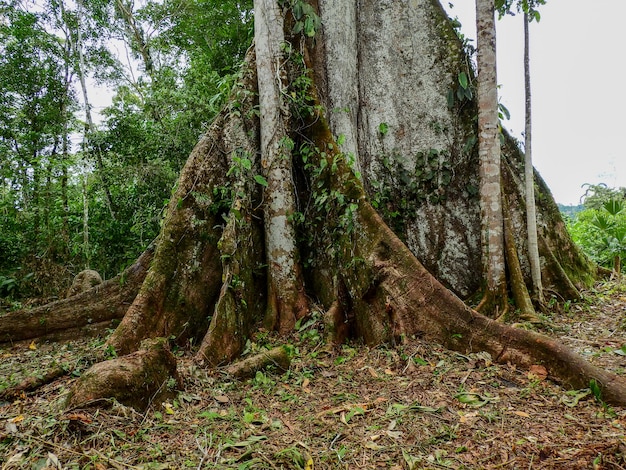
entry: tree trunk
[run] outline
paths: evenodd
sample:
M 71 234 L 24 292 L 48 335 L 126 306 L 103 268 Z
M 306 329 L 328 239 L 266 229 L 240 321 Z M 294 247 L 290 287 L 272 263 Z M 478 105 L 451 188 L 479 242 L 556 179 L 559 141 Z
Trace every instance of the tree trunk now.
M 410 3 L 392 1 L 359 3 L 352 18 L 358 24 L 323 23 L 327 15 L 336 15 L 341 2 L 320 2 L 321 21 L 329 30 L 313 41 L 292 34 L 289 27 L 307 19 L 315 25 L 316 16 L 286 19 L 284 57 L 270 52 L 262 60 L 273 57 L 270 77 L 251 49 L 242 70 L 242 77 L 228 102 L 189 157 L 170 203 L 150 268 L 130 308 L 108 342 L 120 356 L 138 350 L 146 338 L 165 337 L 180 342 L 202 338 L 198 356 L 210 365 L 231 361 L 273 308 L 278 295 L 289 295 L 306 285 L 306 295 L 327 311 L 326 320 L 335 340 L 358 338 L 370 344 L 403 342 L 415 334 L 460 351 L 489 351 L 495 360 L 526 366 L 541 362 L 555 378 L 574 388 L 586 387 L 592 379 L 600 385 L 605 401 L 626 404 L 626 381 L 596 368 L 545 336 L 496 323 L 471 309 L 448 287 L 454 283 L 457 290 L 475 286 L 480 268 L 478 201 L 468 187 L 477 181 L 478 163 L 471 139 L 475 106 L 469 98 L 450 106 L 445 96 L 456 82 L 463 55 L 439 4 L 432 0 Z M 592 279 L 594 272 L 577 250 L 570 251 L 571 243 L 548 191 L 538 177 L 539 207 L 545 226 L 540 238 L 550 282 L 560 294 L 577 295 L 575 284 Z M 339 120 L 348 131 L 356 121 L 355 139 L 363 175 L 356 174 L 338 145 L 335 133 L 326 120 L 328 98 L 338 103 L 348 95 L 334 93 L 324 76 L 339 73 L 342 67 L 328 58 L 338 57 L 356 66 L 358 88 L 358 119 Z M 508 215 L 514 240 L 510 256 L 519 261 L 519 284 L 527 283 L 527 255 L 518 239 L 526 233 L 523 192 L 523 156 L 505 135 L 502 179 L 507 188 Z M 295 244 L 286 265 L 293 274 L 298 252 L 302 258 L 304 283 L 271 284 L 276 261 L 269 240 L 276 219 L 295 222 L 293 239 L 286 223 L 277 232 Z M 331 28 L 348 28 L 347 38 L 356 33 L 359 39 L 342 52 L 326 41 L 343 36 Z M 301 310 L 299 294 L 285 307 L 296 313 L 284 322 L 282 316 L 271 325 L 284 332 Z M 276 14 L 274 4 L 262 1 L 254 5 L 259 24 Z M 395 234 L 369 202 L 371 198 L 412 245 L 412 250 Z M 296 212 L 291 213 L 291 202 L 275 213 L 272 196 L 293 194 Z M 275 188 L 271 179 L 292 179 L 293 189 Z M 446 284 L 441 283 L 413 253 L 429 261 Z M 417 138 L 416 151 L 400 153 Z M 268 128 L 276 145 L 266 149 Z M 273 157 L 282 172 L 271 175 Z M 405 213 L 393 213 L 404 197 Z M 420 27 L 395 29 L 414 20 Z M 266 92 L 279 101 L 264 105 Z M 386 74 L 395 82 L 380 83 L 377 79 Z M 403 64 L 407 77 L 397 75 Z M 416 120 L 416 108 L 426 113 Z M 439 248 L 446 256 L 431 255 Z M 120 357 L 117 366 L 125 365 L 125 357 Z M 461 254 L 454 259 L 454 245 Z M 397 185 L 386 189 L 384 181 Z
M 530 70 L 529 25 L 530 18 L 527 12 L 523 14 L 524 25 L 524 66 L 525 88 L 525 142 L 524 146 L 525 156 L 525 179 L 526 207 L 528 234 L 528 255 L 531 269 L 532 287 L 532 291 L 539 304 L 544 303 L 538 241 L 535 198 L 534 179 L 534 170 L 532 162 L 532 106 L 531 93 Z
M 478 88 L 478 144 L 480 163 L 480 199 L 482 230 L 482 248 L 485 278 L 485 294 L 478 308 L 498 317 L 506 313 L 507 307 L 506 277 L 504 247 L 501 178 L 501 168 L 496 65 L 496 36 L 494 2 L 490 0 L 476 0 L 477 44 Z
M 86 77 L 87 71 L 83 53 L 82 28 L 81 20 L 83 12 L 83 7 L 82 0 L 78 0 L 77 5 L 78 9 L 77 14 L 78 23 L 76 29 L 76 36 L 74 39 L 70 33 L 69 37 L 73 44 L 74 53 L 78 59 L 78 74 L 84 103 L 86 123 L 84 134 L 84 150 L 88 154 L 91 136 L 95 131 L 96 127 L 92 118 L 91 109 L 86 81 Z M 96 147 L 93 152 L 97 168 L 104 187 L 105 199 L 112 219 L 116 220 L 116 215 L 112 196 L 109 187 L 108 180 L 100 150 Z M 64 5 L 63 0 L 59 3 L 63 12 Z

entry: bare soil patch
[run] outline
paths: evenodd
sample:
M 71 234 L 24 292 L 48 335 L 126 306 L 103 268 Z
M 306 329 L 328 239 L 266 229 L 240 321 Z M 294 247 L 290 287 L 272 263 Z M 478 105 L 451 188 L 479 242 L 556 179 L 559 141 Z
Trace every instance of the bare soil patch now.
M 293 357 L 289 370 L 267 369 L 248 381 L 235 381 L 220 370 L 207 370 L 192 361 L 190 351 L 176 351 L 185 388 L 169 401 L 153 404 L 145 414 L 116 403 L 100 403 L 98 408 L 67 410 L 62 409 L 71 381 L 89 367 L 95 351 L 103 347 L 104 338 L 84 339 L 63 343 L 23 344 L 0 349 L 0 391 L 60 366 L 70 374 L 13 400 L 0 400 L 0 461 L 2 470 L 15 468 L 122 469 L 208 468 L 225 469 L 566 469 L 626 469 L 626 410 L 603 405 L 590 390 L 566 390 L 545 376 L 540 366 L 526 372 L 509 365 L 494 364 L 486 354 L 460 355 L 412 337 L 403 346 L 370 348 L 352 343 L 330 351 L 320 341 L 320 322 L 307 322 L 289 340 Z M 622 375 L 626 373 L 626 287 L 606 282 L 587 293 L 585 302 L 555 306 L 541 331 L 560 338 L 592 362 Z M 260 332 L 248 348 L 251 354 L 276 345 L 279 338 Z

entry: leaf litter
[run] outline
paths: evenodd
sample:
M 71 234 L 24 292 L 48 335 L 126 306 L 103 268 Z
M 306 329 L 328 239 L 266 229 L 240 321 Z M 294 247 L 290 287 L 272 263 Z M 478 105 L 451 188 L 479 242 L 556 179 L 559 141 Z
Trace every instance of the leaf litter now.
M 69 374 L 12 399 L 0 400 L 0 469 L 8 469 L 262 469 L 590 469 L 626 469 L 626 410 L 605 405 L 589 390 L 566 390 L 551 381 L 542 365 L 524 371 L 508 364 L 496 364 L 484 353 L 462 355 L 415 338 L 394 349 L 350 344 L 331 349 L 319 342 L 319 336 L 308 331 L 322 327 L 312 323 L 290 337 L 294 357 L 289 371 L 266 370 L 245 381 L 236 381 L 219 370 L 206 370 L 193 361 L 191 351 L 176 350 L 185 387 L 173 400 L 154 404 L 144 414 L 114 402 L 97 409 L 63 410 L 63 402 L 72 381 L 90 366 L 94 350 L 103 347 L 104 338 L 82 339 L 65 343 L 28 343 L 0 349 L 0 393 L 34 375 L 43 375 L 52 367 L 62 366 Z M 622 375 L 626 373 L 626 320 L 626 287 L 605 282 L 586 294 L 586 300 L 553 311 L 541 331 L 559 338 L 593 363 Z M 250 346 L 251 351 L 274 347 L 280 339 L 262 332 Z

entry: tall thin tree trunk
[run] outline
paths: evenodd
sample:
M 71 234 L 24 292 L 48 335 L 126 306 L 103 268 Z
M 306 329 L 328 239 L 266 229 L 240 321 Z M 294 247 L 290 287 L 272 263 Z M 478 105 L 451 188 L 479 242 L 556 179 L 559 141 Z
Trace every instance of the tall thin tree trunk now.
M 499 131 L 497 87 L 495 13 L 493 0 L 476 0 L 477 44 L 478 84 L 477 92 L 478 106 L 478 136 L 480 167 L 480 201 L 482 228 L 483 264 L 485 272 L 486 290 L 481 306 L 482 310 L 492 310 L 495 306 L 496 312 L 491 312 L 498 316 L 502 315 L 506 309 L 506 280 L 501 187 L 501 161 Z
M 534 189 L 534 171 L 532 161 L 532 142 L 531 97 L 529 35 L 529 23 L 530 19 L 528 13 L 524 13 L 524 64 L 525 86 L 525 171 L 526 203 L 527 224 L 528 238 L 528 254 L 530 263 L 533 286 L 533 292 L 534 296 L 540 304 L 543 303 L 543 290 L 541 274 L 541 267 L 539 254 L 535 198 Z
M 87 183 L 87 178 L 86 173 L 83 177 L 82 191 L 83 199 L 83 248 L 85 265 L 85 269 L 90 269 L 90 258 L 89 235 L 89 217 Z
M 69 141 L 67 121 L 64 124 L 64 132 L 62 144 L 63 160 L 62 166 L 61 185 L 62 222 L 62 231 L 61 235 L 63 242 L 63 255 L 66 260 L 69 258 L 70 252 L 69 247 L 70 239 L 69 216 L 68 180 L 68 174 L 67 161 Z
M 88 95 L 88 90 L 86 82 L 86 68 L 83 51 L 81 14 L 83 14 L 83 4 L 82 0 L 78 0 L 77 3 L 78 10 L 77 15 L 78 22 L 76 30 L 76 39 L 74 42 L 74 48 L 79 60 L 78 74 L 84 101 L 86 124 L 85 134 L 84 138 L 85 142 L 85 150 L 89 152 L 89 142 L 91 134 L 95 132 L 96 128 L 91 113 L 91 107 Z M 113 220 L 117 220 L 112 197 L 109 187 L 108 180 L 105 170 L 104 164 L 100 150 L 96 148 L 94 154 L 96 165 L 102 181 L 105 195 L 105 200 L 111 216 Z M 63 8 L 63 1 L 60 6 Z
M 261 128 L 261 163 L 267 182 L 264 194 L 265 206 L 264 211 L 268 273 L 268 295 L 266 325 L 285 333 L 292 329 L 297 320 L 308 313 L 308 304 L 304 294 L 302 273 L 292 217 L 296 210 L 294 186 L 292 179 L 292 154 L 288 132 L 289 112 L 283 97 L 285 68 L 283 63 L 286 59 L 281 51 L 284 43 L 283 16 L 276 0 L 256 0 L 254 4 L 255 16 L 255 40 Z

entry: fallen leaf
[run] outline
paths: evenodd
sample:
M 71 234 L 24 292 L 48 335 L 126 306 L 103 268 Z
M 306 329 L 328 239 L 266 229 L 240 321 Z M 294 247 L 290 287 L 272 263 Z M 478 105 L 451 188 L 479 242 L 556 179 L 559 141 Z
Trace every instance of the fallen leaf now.
M 225 444 L 222 449 L 234 448 L 232 447 L 239 448 L 248 447 L 254 444 L 267 439 L 266 435 L 255 436 L 254 435 L 249 437 L 245 440 L 236 442 L 231 444 Z
M 58 458 L 54 453 L 48 452 L 46 464 L 49 469 L 51 465 L 53 468 L 62 469 L 61 463 L 60 462 Z
M 10 464 L 19 462 L 22 458 L 25 452 L 17 452 L 19 453 L 15 454 L 12 456 L 7 460 L 7 464 Z
M 528 418 L 531 416 L 527 413 L 522 411 L 513 411 L 513 415 L 514 414 L 521 417 Z
M 392 431 L 388 430 L 387 429 L 386 434 L 393 439 L 399 439 L 401 438 L 403 433 L 400 431 Z
M 85 424 L 91 424 L 92 420 L 91 416 L 88 415 L 83 413 L 71 413 L 64 416 L 62 417 L 71 421 L 79 421 Z
M 214 398 L 217 402 L 221 404 L 225 404 L 229 402 L 229 398 L 225 395 L 217 395 L 219 396 L 215 396 Z
M 9 419 L 9 422 L 14 423 L 18 423 L 24 420 L 24 416 L 23 415 L 19 415 L 13 418 Z
M 531 365 L 529 369 L 528 376 L 529 380 L 537 379 L 541 381 L 545 380 L 546 379 L 548 375 L 548 371 L 547 370 L 544 366 L 540 365 Z
M 35 341 L 32 341 L 29 346 L 29 349 L 32 350 L 36 350 L 37 348 Z
M 461 414 L 460 419 L 460 423 L 464 424 L 466 423 L 475 421 L 479 414 L 478 412 L 471 412 L 467 413 Z
M 402 454 L 405 461 L 407 465 L 409 470 L 413 470 L 418 468 L 417 464 L 422 460 L 409 454 L 403 449 L 402 450 Z
M 373 378 L 379 378 L 379 376 L 377 372 L 371 367 L 368 367 L 367 369 L 370 374 Z
M 8 434 L 16 434 L 18 431 L 17 427 L 14 422 L 7 421 L 5 425 L 5 429 Z

